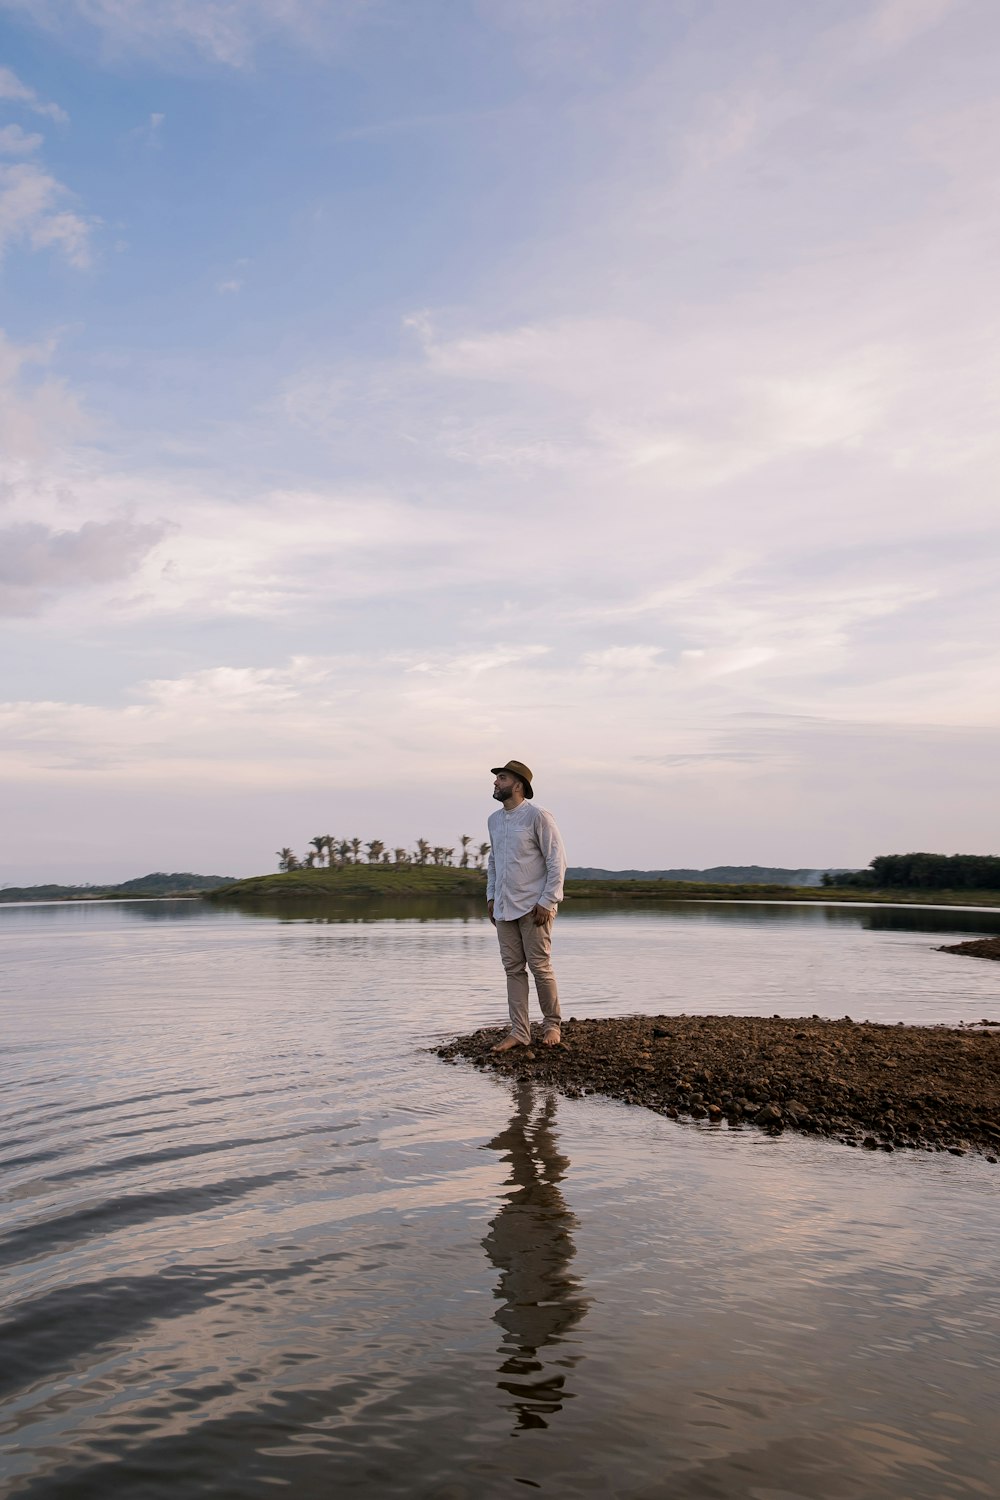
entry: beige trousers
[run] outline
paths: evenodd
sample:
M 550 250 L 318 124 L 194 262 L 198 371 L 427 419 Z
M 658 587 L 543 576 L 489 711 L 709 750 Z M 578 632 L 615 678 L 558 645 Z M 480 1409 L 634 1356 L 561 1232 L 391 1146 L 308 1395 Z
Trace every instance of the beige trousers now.
M 559 1030 L 561 1016 L 556 981 L 551 962 L 552 920 L 537 927 L 530 913 L 514 921 L 496 921 L 496 927 L 503 966 L 506 973 L 511 1035 L 524 1044 L 530 1042 L 528 969 L 534 978 L 544 1029 Z

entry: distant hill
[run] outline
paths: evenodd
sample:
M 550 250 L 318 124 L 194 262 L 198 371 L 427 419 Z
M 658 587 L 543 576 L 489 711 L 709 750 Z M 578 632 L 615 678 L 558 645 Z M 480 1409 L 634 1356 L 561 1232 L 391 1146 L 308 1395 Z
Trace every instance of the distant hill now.
M 113 888 L 116 893 L 123 895 L 175 894 L 197 892 L 214 889 L 223 884 L 231 883 L 235 878 L 212 875 L 204 876 L 188 872 L 172 873 L 156 872 L 121 883 Z
M 115 885 L 104 886 L 90 885 L 64 885 L 52 884 L 23 887 L 6 886 L 0 889 L 0 902 L 113 899 L 117 897 L 148 898 L 197 894 L 231 883 L 235 877 L 205 876 L 187 872 L 164 873 L 156 872 Z
M 587 867 L 572 867 L 567 870 L 567 877 L 571 879 L 631 880 L 657 880 L 720 884 L 771 884 L 797 887 L 820 886 L 824 874 L 840 875 L 854 872 L 839 868 L 796 869 L 753 866 L 722 866 L 703 869 L 615 870 Z

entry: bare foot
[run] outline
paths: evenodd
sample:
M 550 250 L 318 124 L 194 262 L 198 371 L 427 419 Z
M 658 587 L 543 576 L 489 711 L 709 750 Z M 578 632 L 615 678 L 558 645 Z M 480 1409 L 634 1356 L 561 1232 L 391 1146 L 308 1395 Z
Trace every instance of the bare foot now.
M 542 1038 L 543 1045 L 550 1046 L 555 1046 L 560 1045 L 561 1040 L 560 1031 L 553 1029 L 549 1029 L 544 1032 Z
M 516 1047 L 527 1045 L 513 1036 L 508 1036 L 491 1048 L 492 1053 L 504 1053 L 511 1050 Z

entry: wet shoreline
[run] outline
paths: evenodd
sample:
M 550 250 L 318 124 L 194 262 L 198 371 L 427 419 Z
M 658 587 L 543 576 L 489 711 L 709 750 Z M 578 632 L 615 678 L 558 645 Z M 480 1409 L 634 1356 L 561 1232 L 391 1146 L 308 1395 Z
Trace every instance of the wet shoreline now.
M 436 1050 L 444 1061 L 470 1060 L 477 1067 L 555 1087 L 571 1098 L 595 1093 L 649 1108 L 674 1119 L 689 1118 L 731 1128 L 751 1126 L 777 1136 L 787 1129 L 834 1138 L 849 1146 L 889 1151 L 904 1148 L 965 1154 L 980 1151 L 991 1163 L 1000 1159 L 1000 1022 L 983 1021 L 983 1029 L 888 1025 L 840 1019 L 727 1016 L 634 1016 L 614 1019 L 568 1020 L 560 1047 L 518 1048 L 496 1057 L 490 1050 L 506 1029 L 483 1029 L 455 1039 Z

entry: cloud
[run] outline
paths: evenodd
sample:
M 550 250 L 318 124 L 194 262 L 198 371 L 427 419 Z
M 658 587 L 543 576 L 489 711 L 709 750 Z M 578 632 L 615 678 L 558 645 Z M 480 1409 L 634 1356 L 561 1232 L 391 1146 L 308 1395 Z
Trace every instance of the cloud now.
M 13 467 L 47 458 L 51 460 L 85 431 L 87 423 L 77 398 L 61 380 L 44 372 L 55 351 L 51 343 L 22 346 L 11 343 L 0 329 L 0 481 L 8 470 L 8 484 Z
M 54 771 L 110 774 L 152 784 L 167 775 L 178 784 L 193 782 L 201 765 L 204 785 L 216 783 L 230 758 L 233 784 L 261 786 L 271 783 L 275 759 L 292 752 L 298 775 L 341 787 L 383 784 L 388 764 L 412 756 L 412 744 L 433 743 L 442 775 L 459 764 L 463 755 L 483 755 L 476 742 L 485 728 L 480 704 L 489 694 L 488 681 L 475 662 L 438 660 L 439 673 L 413 672 L 419 661 L 413 654 L 359 652 L 354 655 L 292 658 L 278 667 L 210 667 L 171 679 L 153 679 L 136 688 L 130 703 L 116 708 L 83 703 L 27 702 L 0 704 L 0 729 L 4 730 L 0 761 L 5 770 L 33 776 Z M 452 724 L 450 748 L 440 755 L 440 725 L 447 719 Z
M 792 38 L 799 52 L 768 79 L 744 36 L 719 54 L 734 76 L 719 83 L 700 57 L 696 84 L 673 78 L 682 61 L 654 65 L 641 85 L 612 90 L 615 118 L 597 115 L 588 172 L 561 227 L 531 259 L 531 277 L 511 266 L 508 301 L 537 310 L 509 319 L 456 309 L 418 309 L 406 320 L 410 344 L 394 361 L 347 360 L 305 370 L 284 384 L 283 410 L 345 463 L 363 462 L 364 450 L 429 482 L 464 482 L 491 500 L 505 485 L 544 513 L 599 527 L 601 505 L 610 505 L 654 546 L 672 530 L 675 548 L 697 547 L 720 522 L 740 546 L 753 532 L 766 550 L 807 524 L 819 545 L 847 529 L 859 545 L 885 539 L 900 527 L 993 526 L 987 476 L 1000 454 L 983 402 L 999 375 L 994 343 L 967 331 L 980 326 L 992 276 L 985 250 L 997 231 L 986 105 L 954 119 L 954 98 L 928 98 L 922 75 L 857 96 L 858 61 L 844 37 L 826 48 L 821 27 Z M 951 12 L 927 4 L 863 9 L 870 24 L 902 44 Z M 947 522 L 936 496 L 948 484 Z M 687 130 L 674 128 L 679 98 Z
M 477 660 L 438 658 L 433 672 L 420 671 L 421 660 L 412 653 L 358 653 L 354 655 L 294 658 L 274 668 L 211 667 L 172 679 L 153 679 L 135 690 L 132 703 L 114 709 L 83 703 L 22 702 L 0 705 L 4 744 L 0 764 L 19 773 L 101 771 L 141 782 L 155 782 L 168 775 L 177 782 L 191 783 L 202 765 L 205 785 L 215 782 L 230 757 L 236 784 L 262 786 L 271 783 L 275 759 L 291 753 L 299 776 L 343 787 L 384 784 L 389 766 L 412 755 L 412 744 L 430 745 L 442 776 L 459 767 L 464 756 L 482 758 L 481 738 L 499 718 L 490 678 Z M 537 691 L 527 658 L 520 679 L 532 701 Z M 441 740 L 441 724 L 450 723 L 448 749 Z
M 149 550 L 161 539 L 163 528 L 122 518 L 102 523 L 89 520 L 75 530 L 55 531 L 39 523 L 21 522 L 0 530 L 0 613 L 11 615 L 35 614 L 52 596 L 125 578 Z
M 154 112 L 149 114 L 145 121 L 128 132 L 129 138 L 144 145 L 150 149 L 159 149 L 162 145 L 166 115 L 161 112 Z
M 515 751 L 577 790 L 599 863 L 697 863 L 738 854 L 720 843 L 760 833 L 750 857 L 774 858 L 778 828 L 825 832 L 796 862 L 868 858 L 884 807 L 920 826 L 926 810 L 986 800 L 949 769 L 994 743 L 1000 691 L 996 390 L 1000 367 L 989 315 L 996 237 L 995 101 L 966 56 L 984 57 L 968 6 L 851 4 L 839 29 L 785 0 L 746 25 L 740 4 L 642 8 L 642 25 L 613 4 L 518 4 L 469 8 L 508 32 L 489 57 L 499 126 L 459 109 L 463 169 L 431 128 L 412 153 L 405 130 L 438 120 L 375 46 L 365 57 L 373 99 L 393 102 L 375 153 L 404 151 L 415 203 L 431 191 L 425 256 L 391 243 L 368 265 L 349 326 L 326 315 L 297 322 L 301 369 L 282 366 L 290 342 L 267 340 L 268 374 L 255 383 L 250 344 L 213 327 L 152 356 L 88 348 L 81 363 L 106 402 L 100 448 L 60 440 L 75 408 L 48 355 L 0 345 L 3 522 L 18 575 L 6 607 L 46 612 L 24 638 L 87 640 L 96 624 L 126 686 L 103 702 L 104 685 L 31 687 L 5 711 L 5 765 L 14 780 L 105 776 L 108 785 L 276 788 L 400 788 L 417 745 L 446 781 Z M 41 22 L 90 28 L 103 53 L 248 68 L 265 37 L 295 40 L 350 8 L 125 0 L 38 1 Z M 265 329 L 301 290 L 280 246 L 261 246 L 247 280 Z M 43 219 L 75 209 L 50 183 L 22 175 L 11 203 L 7 240 L 30 246 Z M 237 295 L 245 270 L 221 244 L 203 255 L 209 295 Z M 186 426 L 170 390 L 199 364 L 204 403 Z M 253 87 L 280 101 L 297 82 L 285 59 Z M 24 133 L 4 135 L 14 167 L 41 169 Z M 311 149 L 298 159 L 305 193 L 329 188 Z M 687 854 L 661 854 L 679 818 L 692 825 Z M 866 830 L 856 853 L 826 844 L 848 825 Z M 135 417 L 148 381 L 158 434 Z M 518 155 L 510 144 L 529 118 L 536 150 Z M 391 344 L 402 285 L 414 309 Z M 364 228 L 345 219 L 336 232 L 354 249 Z M 412 6 L 387 11 L 403 36 Z M 699 841 L 714 819 L 720 830 L 713 851 Z
M 0 99 L 25 106 L 34 113 L 61 123 L 68 121 L 68 116 L 62 108 L 55 103 L 40 101 L 34 89 L 23 83 L 8 67 L 0 65 Z
M 250 66 L 257 48 L 266 38 L 283 37 L 315 47 L 335 38 L 370 8 L 371 0 L 0 0 L 3 9 L 24 13 L 35 23 L 53 31 L 64 30 L 71 19 L 97 34 L 105 48 L 117 53 L 154 57 L 159 64 L 171 61 L 170 54 L 197 53 L 213 62 L 235 68 Z
M 484 673 L 489 673 L 520 663 L 525 663 L 545 655 L 550 648 L 543 645 L 523 645 L 502 647 L 453 655 L 442 654 L 426 659 L 412 661 L 404 654 L 399 657 L 407 672 L 419 673 L 438 678 L 477 678 Z
M 977 730 L 940 712 L 947 705 L 948 675 L 929 670 L 910 706 L 922 709 L 895 725 L 870 701 L 855 716 L 817 700 L 814 712 L 765 711 L 766 693 L 745 694 L 727 675 L 700 677 L 656 647 L 591 664 L 542 648 L 424 653 L 396 649 L 294 657 L 274 666 L 217 665 L 136 685 L 123 703 L 20 701 L 0 705 L 0 770 L 18 780 L 104 776 L 111 784 L 274 791 L 277 778 L 323 789 L 324 797 L 397 787 L 417 745 L 443 782 L 463 786 L 490 746 L 517 744 L 547 768 L 548 785 L 614 785 L 618 808 L 628 820 L 633 793 L 642 798 L 642 818 L 656 821 L 676 796 L 697 795 L 707 819 L 709 805 L 734 809 L 757 788 L 773 808 L 802 795 L 813 820 L 824 821 L 806 783 L 844 794 L 842 757 L 854 765 L 870 746 L 896 757 L 896 773 L 952 743 L 955 755 L 993 742 L 1000 727 L 994 695 Z M 880 760 L 865 773 L 881 785 Z M 857 796 L 867 807 L 872 799 L 856 787 Z
M 901 50 L 916 39 L 938 27 L 964 4 L 964 0 L 878 0 L 857 27 L 857 47 L 859 55 L 869 61 L 879 60 Z
M 812 343 L 802 341 L 799 318 L 752 306 L 733 310 L 732 328 L 694 326 L 650 306 L 645 320 L 604 317 L 561 319 L 504 329 L 441 336 L 427 314 L 406 320 L 420 340 L 421 359 L 380 366 L 308 372 L 284 388 L 282 403 L 291 420 L 324 435 L 336 447 L 353 438 L 392 440 L 410 452 L 488 471 L 513 470 L 540 480 L 549 474 L 647 489 L 657 483 L 688 493 L 731 486 L 775 465 L 812 454 L 851 452 L 872 439 L 878 445 L 914 377 L 910 350 L 891 341 L 875 342 L 866 328 L 823 328 Z M 798 299 L 788 288 L 784 307 Z
M 122 587 L 110 583 L 84 605 L 68 598 L 58 605 L 59 624 L 67 630 L 96 610 L 112 612 L 122 630 L 132 623 L 228 621 L 265 622 L 296 631 L 310 618 L 317 626 L 333 612 L 349 620 L 367 609 L 421 609 L 423 602 L 469 586 L 471 564 L 481 547 L 476 516 L 462 517 L 445 507 L 365 487 L 334 486 L 312 489 L 255 489 L 225 481 L 217 472 L 187 478 L 135 467 L 111 468 L 102 452 L 80 448 L 74 453 L 33 455 L 33 464 L 0 466 L 0 480 L 7 477 L 13 519 L 38 521 L 57 530 L 83 517 L 104 522 L 135 510 L 156 527 L 166 527 L 162 546 L 147 554 Z M 387 631 L 377 619 L 368 636 L 383 640 Z
M 84 269 L 90 262 L 90 236 L 93 223 L 72 210 L 61 206 L 69 195 L 68 190 L 44 169 L 33 163 L 0 164 L 0 257 L 11 244 L 23 241 L 36 249 L 57 248 L 71 265 Z
M 14 156 L 31 154 L 43 144 L 43 137 L 37 133 L 33 134 L 26 133 L 19 125 L 11 124 L 0 129 L 0 155 Z
M 586 668 L 609 673 L 616 677 L 626 674 L 647 675 L 662 665 L 663 647 L 634 644 L 625 646 L 616 646 L 583 653 L 582 662 Z

